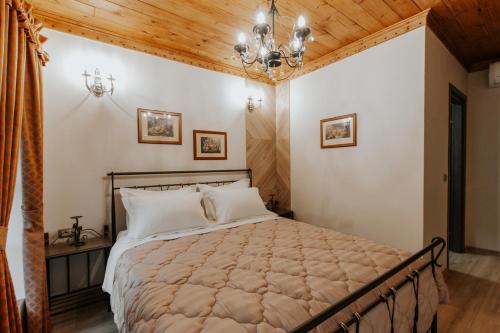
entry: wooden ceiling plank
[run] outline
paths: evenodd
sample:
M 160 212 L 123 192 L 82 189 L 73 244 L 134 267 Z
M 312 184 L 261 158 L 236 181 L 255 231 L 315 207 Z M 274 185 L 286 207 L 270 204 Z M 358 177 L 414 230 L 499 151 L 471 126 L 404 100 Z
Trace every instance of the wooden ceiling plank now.
M 313 32 L 318 31 L 324 31 L 333 37 L 339 43 L 334 43 L 338 46 L 332 45 L 331 50 L 346 45 L 355 40 L 368 35 L 368 32 L 336 9 L 322 1 L 307 1 L 308 7 L 297 7 L 293 5 L 294 1 L 284 0 L 285 8 L 293 9 L 296 12 L 307 13 L 311 12 L 314 17 L 319 17 L 315 21 L 316 24 L 312 26 Z
M 217 2 L 213 5 L 211 1 L 201 0 L 208 6 L 214 7 L 215 10 L 220 11 L 224 17 L 231 19 L 231 16 L 227 14 L 232 9 L 231 4 L 241 9 L 236 11 L 237 17 L 244 16 L 247 23 L 245 26 L 241 20 L 239 31 L 247 32 L 251 32 L 255 23 L 254 19 L 255 15 L 258 11 L 258 8 L 253 9 L 253 7 L 247 5 L 247 2 L 240 2 L 231 3 L 214 1 Z M 282 9 L 284 6 L 279 6 L 280 15 L 276 21 L 276 31 L 278 42 L 285 43 L 290 39 L 290 34 L 293 28 L 295 17 L 291 17 L 284 13 Z M 327 53 L 336 41 L 326 40 L 327 36 L 323 36 L 315 42 L 307 44 L 308 52 L 312 51 L 318 55 Z M 313 35 L 320 35 L 320 32 L 313 27 L 312 28 Z M 307 54 L 306 57 L 312 57 L 312 54 Z M 188 0 L 191 2 L 198 2 L 196 1 Z M 248 7 L 238 7 L 245 5 Z M 262 8 L 266 10 L 268 8 Z
M 325 29 L 333 36 L 341 42 L 342 46 L 347 45 L 370 34 L 365 30 L 353 22 L 346 20 L 342 16 L 338 15 L 333 15 L 329 21 L 325 22 Z
M 76 0 L 68 0 L 64 2 L 64 5 L 59 2 L 61 1 L 55 0 L 32 0 L 32 3 L 35 8 L 43 8 L 47 10 L 50 10 L 54 12 L 64 13 L 69 11 L 77 13 L 85 17 L 89 17 L 94 16 L 95 7 L 84 4 Z
M 487 60 L 493 61 L 500 58 L 500 1 L 478 0 L 479 5 L 482 10 L 484 14 L 483 17 L 486 22 L 488 29 L 490 42 L 489 43 L 491 50 L 486 57 L 491 58 Z M 485 61 L 483 60 L 473 59 L 476 62 Z M 480 58 L 484 59 L 485 55 Z
M 121 25 L 116 26 L 113 22 L 108 21 L 106 27 L 101 27 L 98 23 L 101 21 L 96 21 L 97 17 L 87 17 L 86 22 L 92 26 L 103 30 L 118 36 L 129 36 L 144 43 L 149 43 L 155 45 L 159 45 L 170 50 L 176 50 L 185 54 L 193 54 L 193 48 L 185 45 L 180 45 L 174 41 L 175 42 L 168 42 L 168 37 L 158 38 L 146 33 L 139 34 L 135 28 Z M 208 51 L 198 48 L 194 54 L 200 55 L 208 58 L 209 59 L 213 59 L 215 54 L 216 55 L 220 53 L 209 53 Z M 51 17 L 56 20 L 63 18 L 57 13 L 46 12 L 35 10 L 39 16 L 46 16 Z M 83 24 L 79 22 L 80 16 L 78 15 L 67 14 L 65 17 L 70 19 L 78 25 Z M 215 58 L 215 60 L 221 61 L 225 60 L 222 58 Z
M 228 54 L 232 53 L 232 49 L 236 40 L 238 33 L 244 31 L 251 32 L 254 23 L 247 22 L 246 27 L 242 29 L 233 26 L 236 20 L 227 14 L 222 14 L 216 11 L 214 6 L 208 7 L 203 7 L 203 1 L 199 1 L 196 8 L 189 7 L 189 1 L 185 1 L 182 6 L 174 5 L 176 1 L 164 1 L 146 0 L 146 3 L 154 6 L 164 14 L 168 8 L 168 15 L 173 15 L 181 21 L 186 20 L 182 15 L 189 14 L 193 19 L 189 21 L 195 26 L 200 27 L 207 27 L 203 31 L 198 33 L 203 36 L 207 32 L 211 32 L 210 38 L 215 39 L 222 39 L 229 42 L 229 48 L 225 50 Z M 317 44 L 311 46 L 309 49 L 313 57 L 318 51 L 316 50 L 321 47 L 320 54 L 324 53 L 325 46 Z M 277 37 L 279 41 L 288 41 L 288 36 L 277 31 Z M 240 21 L 240 26 L 242 25 Z
M 385 26 L 356 3 L 350 0 L 325 0 L 325 2 L 342 13 L 357 24 L 370 33 L 373 33 L 383 29 Z
M 300 15 L 304 16 L 313 31 L 313 34 L 324 33 L 329 33 L 324 28 L 322 22 L 329 19 L 333 13 L 339 12 L 321 0 L 311 0 L 304 2 L 299 2 L 292 0 L 281 0 L 279 4 L 283 5 L 279 8 L 281 16 L 293 17 L 293 21 Z M 332 37 L 332 41 L 336 39 Z
M 151 33 L 160 38 L 166 33 L 172 32 L 178 36 L 182 36 L 191 40 L 195 43 L 203 43 L 207 40 L 219 41 L 221 36 L 210 31 L 205 31 L 203 35 L 197 32 L 195 26 L 192 21 L 187 20 L 181 17 L 175 17 L 171 20 L 167 20 L 159 18 L 153 18 L 139 11 L 130 9 L 126 7 L 114 4 L 112 1 L 92 0 L 78 0 L 87 3 L 95 4 L 96 12 L 96 16 L 103 19 L 110 18 L 117 24 L 135 24 L 139 27 L 149 27 Z M 231 44 L 221 41 L 222 43 L 231 48 Z
M 323 36 L 312 26 L 312 31 L 314 36 L 322 36 L 318 40 L 313 43 L 308 43 L 307 46 L 308 51 L 306 54 L 306 58 L 314 58 L 327 53 L 331 50 L 332 44 L 335 45 L 337 41 L 333 40 L 327 40 L 327 36 Z M 279 7 L 280 15 L 276 21 L 276 37 L 278 42 L 285 43 L 289 41 L 295 18 L 287 15 L 280 9 L 284 7 Z M 247 25 L 244 25 L 242 20 L 238 32 L 251 32 L 255 23 L 253 13 L 255 13 L 259 10 L 252 10 L 252 7 L 240 8 L 240 3 L 235 3 L 234 5 L 241 9 L 236 11 L 240 15 L 244 15 Z M 229 19 L 235 21 L 228 12 L 232 7 L 228 6 L 227 2 L 220 3 L 216 1 L 214 2 L 205 0 L 201 0 L 200 2 L 206 5 L 205 10 L 211 14 L 212 14 L 212 10 L 210 8 L 219 12 L 225 20 Z M 197 3 L 200 1 L 187 0 L 190 2 Z M 236 32 L 232 40 L 236 39 Z M 242 2 L 242 4 L 246 4 L 246 2 Z
M 356 3 L 371 15 L 374 17 L 386 27 L 399 22 L 402 18 L 394 11 L 384 2 L 379 0 L 352 0 Z
M 407 18 L 418 13 L 421 10 L 413 1 L 409 0 L 383 0 L 389 7 L 397 13 L 403 18 Z
M 246 0 L 32 0 L 36 12 L 48 18 L 53 23 L 58 20 L 63 20 L 64 26 L 61 30 L 68 30 L 72 25 L 84 29 L 96 29 L 95 38 L 102 38 L 103 34 L 109 34 L 109 40 L 121 38 L 120 43 L 145 50 L 154 55 L 154 48 L 159 48 L 163 54 L 173 54 L 177 57 L 186 57 L 186 62 L 218 63 L 222 66 L 210 65 L 214 68 L 239 68 L 239 62 L 231 57 L 236 36 L 241 31 L 249 33 L 254 25 L 254 17 L 258 10 L 268 10 L 269 3 L 265 0 L 250 1 Z M 317 60 L 331 54 L 340 49 L 338 56 L 354 52 L 363 45 L 354 47 L 356 41 L 369 39 L 370 32 L 378 31 L 401 18 L 405 19 L 417 13 L 424 8 L 433 8 L 434 30 L 465 67 L 500 55 L 500 0 L 279 0 L 278 7 L 281 15 L 276 24 L 277 40 L 286 42 L 298 16 L 304 15 L 311 27 L 316 41 L 307 45 L 305 64 L 317 64 Z
M 432 8 L 440 3 L 443 0 L 413 0 L 413 1 L 417 7 L 418 7 L 422 10 Z

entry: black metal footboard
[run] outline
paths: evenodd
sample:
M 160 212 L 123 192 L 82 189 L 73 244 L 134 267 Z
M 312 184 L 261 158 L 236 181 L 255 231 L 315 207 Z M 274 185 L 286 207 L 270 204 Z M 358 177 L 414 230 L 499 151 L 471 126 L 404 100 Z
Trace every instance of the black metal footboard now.
M 436 268 L 441 266 L 437 261 L 445 248 L 446 244 L 444 239 L 437 237 L 432 240 L 431 244 L 427 246 L 410 257 L 361 288 L 350 294 L 304 323 L 295 328 L 291 333 L 304 333 L 308 332 L 334 316 L 341 311 L 354 303 L 389 279 L 395 276 L 416 261 L 422 259 L 423 263 L 409 274 L 396 285 L 390 288 L 377 299 L 358 312 L 354 312 L 348 321 L 339 323 L 339 328 L 333 332 L 337 333 L 348 332 L 350 326 L 355 325 L 357 333 L 359 331 L 360 323 L 363 317 L 380 304 L 387 304 L 390 320 L 391 318 L 391 333 L 394 332 L 394 320 L 395 306 L 390 309 L 389 304 L 389 300 L 392 296 L 395 299 L 397 291 L 407 284 L 411 284 L 415 293 L 416 301 L 416 305 L 414 311 L 414 321 L 413 332 L 417 333 L 417 328 L 419 316 L 419 276 L 421 272 L 431 266 L 433 277 L 436 277 Z M 437 314 L 435 314 L 429 331 L 433 333 L 437 332 Z M 430 255 L 430 259 L 423 259 L 425 255 Z

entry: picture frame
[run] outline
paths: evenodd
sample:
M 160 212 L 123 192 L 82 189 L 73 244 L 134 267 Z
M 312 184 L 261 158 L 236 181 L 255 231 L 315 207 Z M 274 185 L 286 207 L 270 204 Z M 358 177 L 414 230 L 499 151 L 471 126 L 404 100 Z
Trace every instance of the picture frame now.
M 320 141 L 322 149 L 329 148 L 333 148 L 357 146 L 357 113 L 348 114 L 320 120 Z
M 137 111 L 138 135 L 138 142 L 148 144 L 165 144 L 182 145 L 182 113 L 163 111 L 138 108 Z
M 202 130 L 193 130 L 193 156 L 194 160 L 227 160 L 227 132 L 214 131 Z

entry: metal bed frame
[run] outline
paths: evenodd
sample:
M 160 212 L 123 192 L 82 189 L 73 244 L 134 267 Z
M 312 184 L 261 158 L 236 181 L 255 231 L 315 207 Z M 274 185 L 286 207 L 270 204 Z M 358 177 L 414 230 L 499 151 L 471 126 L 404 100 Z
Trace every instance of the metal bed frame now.
M 416 333 L 419 317 L 419 274 L 430 267 L 435 280 L 436 277 L 436 268 L 441 267 L 438 260 L 447 245 L 443 238 L 435 237 L 431 243 L 396 266 L 337 302 L 292 330 L 291 333 L 306 333 L 320 325 L 374 290 L 387 280 L 401 273 L 404 269 L 408 269 L 415 262 L 420 261 L 421 264 L 397 284 L 380 294 L 379 298 L 366 306 L 360 312 L 354 312 L 349 320 L 338 323 L 339 328 L 332 332 L 337 333 L 347 333 L 354 324 L 356 333 L 360 331 L 360 324 L 362 317 L 379 305 L 386 304 L 391 324 L 391 333 L 394 333 L 394 320 L 396 296 L 398 290 L 407 285 L 412 285 L 415 294 L 416 302 L 414 313 L 413 333 Z M 230 169 L 228 170 L 205 170 L 171 171 L 131 172 L 111 172 L 107 174 L 111 179 L 111 213 L 112 243 L 114 244 L 117 236 L 116 225 L 116 218 L 115 191 L 121 188 L 131 188 L 142 189 L 155 188 L 161 191 L 165 190 L 198 184 L 214 184 L 218 186 L 234 182 L 237 180 L 227 180 L 203 182 L 168 184 L 125 186 L 115 187 L 115 177 L 185 175 L 195 175 L 247 173 L 252 187 L 252 169 Z M 437 333 L 437 312 L 427 332 Z M 392 310 L 389 301 L 392 297 Z M 430 258 L 424 259 L 429 254 Z

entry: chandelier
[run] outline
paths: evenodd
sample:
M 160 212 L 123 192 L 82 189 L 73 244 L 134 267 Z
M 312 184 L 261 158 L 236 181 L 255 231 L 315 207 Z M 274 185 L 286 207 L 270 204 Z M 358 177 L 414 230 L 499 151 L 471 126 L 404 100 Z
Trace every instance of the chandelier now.
M 253 37 L 247 42 L 247 36 L 243 33 L 238 34 L 238 42 L 234 47 L 236 54 L 240 59 L 247 76 L 253 79 L 266 75 L 273 81 L 279 81 L 288 79 L 296 70 L 300 70 L 303 64 L 303 56 L 306 48 L 305 41 L 313 41 L 310 28 L 306 26 L 306 22 L 304 16 L 299 16 L 286 44 L 278 44 L 276 40 L 275 29 L 275 22 L 276 18 L 279 14 L 276 4 L 276 0 L 272 0 L 270 9 L 267 16 L 270 16 L 272 27 L 266 21 L 266 16 L 263 12 L 259 12 L 257 16 L 257 23 L 253 28 Z M 252 69 L 258 73 L 253 76 L 248 71 Z

